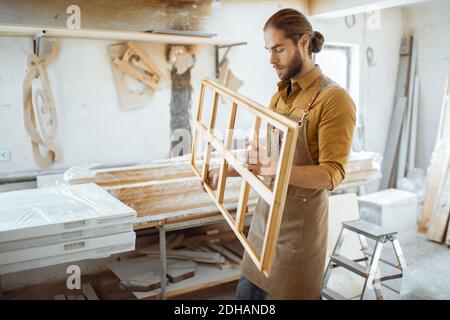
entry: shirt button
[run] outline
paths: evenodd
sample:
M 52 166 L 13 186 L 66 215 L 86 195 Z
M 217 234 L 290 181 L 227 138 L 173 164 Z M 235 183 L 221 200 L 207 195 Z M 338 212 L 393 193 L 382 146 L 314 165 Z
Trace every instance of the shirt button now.
M 307 202 L 307 199 L 306 198 L 302 198 L 303 203 L 304 202 Z

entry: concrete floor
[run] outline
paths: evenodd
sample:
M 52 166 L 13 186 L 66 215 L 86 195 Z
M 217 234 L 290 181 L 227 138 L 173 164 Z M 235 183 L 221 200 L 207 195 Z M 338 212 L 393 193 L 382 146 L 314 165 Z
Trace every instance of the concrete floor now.
M 426 236 L 421 234 L 414 233 L 407 235 L 401 235 L 400 242 L 409 269 L 402 281 L 397 283 L 401 293 L 400 295 L 392 292 L 386 289 L 382 289 L 385 299 L 450 299 L 450 248 L 444 245 L 426 240 Z M 175 299 L 200 300 L 232 300 L 236 299 L 235 294 L 237 281 L 230 283 L 176 297 Z M 50 285 L 46 284 L 41 286 L 34 286 L 4 295 L 2 299 L 51 299 L 56 294 L 62 293 L 64 289 L 64 285 Z M 102 280 L 101 276 L 92 276 L 92 282 L 98 284 L 97 288 L 102 288 L 97 292 L 101 298 L 110 299 L 132 299 L 133 297 L 130 293 L 122 292 L 118 289 L 117 280 L 111 273 L 106 273 L 104 276 L 106 280 Z M 391 256 L 392 252 L 387 247 L 383 256 L 386 260 L 392 260 Z M 374 299 L 373 292 L 368 292 L 367 299 Z M 43 292 L 49 293 L 43 296 Z
M 445 245 L 426 240 L 426 235 L 415 233 L 403 234 L 400 239 L 400 244 L 404 253 L 408 268 L 404 278 L 396 283 L 394 282 L 392 286 L 397 288 L 400 292 L 400 294 L 395 293 L 387 289 L 382 289 L 385 300 L 412 299 L 450 299 L 450 248 Z M 177 297 L 177 299 L 207 299 L 216 300 L 229 299 L 231 300 L 235 299 L 236 282 L 188 294 L 183 296 Z M 393 251 L 387 246 L 385 247 L 383 257 L 390 261 L 393 260 Z M 371 292 L 368 292 L 367 299 L 375 299 L 375 295 Z M 392 270 L 386 269 L 386 272 L 393 271 Z
M 434 242 L 426 240 L 426 235 L 414 233 L 405 236 L 399 240 L 404 253 L 409 269 L 402 283 L 402 299 L 450 299 L 450 247 Z

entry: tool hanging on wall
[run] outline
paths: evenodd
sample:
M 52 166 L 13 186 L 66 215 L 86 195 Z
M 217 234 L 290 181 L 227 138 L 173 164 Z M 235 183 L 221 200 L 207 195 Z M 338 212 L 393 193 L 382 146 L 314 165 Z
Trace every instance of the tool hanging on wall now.
M 356 20 L 355 15 L 351 14 L 353 15 L 346 16 L 345 18 L 345 22 L 346 26 L 350 29 L 351 28 L 356 24 Z
M 154 64 L 137 42 L 131 41 L 127 43 L 108 46 L 109 53 L 112 60 L 112 68 L 118 92 L 120 103 L 123 110 L 132 110 L 143 106 L 149 102 L 151 97 L 158 88 L 160 81 L 164 76 Z M 133 91 L 129 88 L 125 80 L 126 75 L 142 83 L 145 87 L 141 92 Z
M 39 56 L 40 36 L 34 39 L 34 53 L 28 56 L 28 65 L 29 69 L 23 83 L 24 113 L 24 122 L 25 128 L 31 139 L 33 154 L 37 164 L 42 167 L 47 167 L 56 162 L 62 161 L 62 151 L 54 142 L 57 130 L 57 113 L 47 72 L 48 65 L 54 61 L 59 53 L 59 46 L 57 42 L 52 43 L 50 53 L 42 57 Z M 33 83 L 35 79 L 39 79 L 41 84 L 41 88 L 35 90 L 33 101 Z M 45 157 L 40 151 L 45 151 Z
M 377 65 L 377 64 L 374 60 L 375 53 L 373 48 L 369 46 L 368 48 L 367 46 L 366 53 L 367 63 L 369 67 L 373 67 Z
M 226 57 L 219 69 L 219 73 L 218 82 L 222 85 L 234 91 L 236 91 L 243 86 L 243 81 L 236 77 L 232 71 L 229 65 L 230 63 L 229 61 Z

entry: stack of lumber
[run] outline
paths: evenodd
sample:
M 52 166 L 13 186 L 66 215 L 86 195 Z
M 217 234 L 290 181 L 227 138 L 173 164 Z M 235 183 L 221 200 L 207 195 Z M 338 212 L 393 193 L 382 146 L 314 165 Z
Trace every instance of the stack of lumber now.
M 186 236 L 181 232 L 169 234 L 166 240 L 166 258 L 171 259 L 186 260 L 215 265 L 221 269 L 229 267 L 233 263 L 240 264 L 243 254 L 243 247 L 232 231 L 216 229 L 209 229 L 202 234 Z M 156 258 L 160 258 L 160 248 L 158 243 L 149 246 L 145 246 L 137 249 L 138 253 Z
M 396 90 L 390 125 L 383 156 L 382 172 L 382 176 L 380 184 L 380 189 L 395 188 L 398 182 L 415 169 L 415 162 L 417 135 L 417 128 L 419 101 L 419 77 L 416 66 L 417 58 L 417 39 L 412 35 L 402 38 L 398 68 Z
M 203 285 L 204 271 L 210 273 L 212 267 L 219 271 L 231 268 L 240 264 L 243 254 L 243 248 L 232 232 L 218 228 L 200 231 L 200 234 L 188 234 L 189 230 L 168 233 L 166 240 L 166 254 L 167 262 L 166 283 L 168 290 L 175 285 L 188 280 L 199 286 Z M 123 290 L 129 290 L 139 299 L 157 296 L 161 291 L 161 267 L 159 243 L 153 243 L 137 247 L 137 252 L 140 256 L 108 264 L 109 269 L 120 279 L 120 285 Z
M 419 227 L 419 232 L 427 233 L 427 239 L 441 243 L 446 243 L 450 246 L 449 220 L 450 218 L 450 64 L 449 64 L 447 81 L 445 87 L 444 95 L 437 137 L 428 172 L 429 172 L 424 202 L 422 210 L 422 215 Z
M 82 292 L 78 294 L 64 295 L 66 294 L 59 294 L 54 296 L 54 300 L 99 300 L 99 298 L 93 287 L 90 283 L 83 283 L 81 287 Z
M 113 197 L 95 184 L 85 184 L 81 185 L 14 191 L 0 194 L 0 274 L 4 274 L 73 261 L 103 257 L 135 249 L 135 235 L 133 228 L 136 216 L 136 212 Z
M 195 216 L 195 218 L 209 217 L 220 213 L 209 195 L 202 189 L 199 179 L 194 175 L 187 157 L 180 157 L 146 165 L 118 168 L 95 170 L 83 177 L 74 176 L 69 179 L 70 184 L 89 183 L 94 183 L 102 187 L 112 195 L 127 205 L 136 210 L 138 218 L 134 230 L 170 223 L 188 220 Z M 227 182 L 224 202 L 231 212 L 236 211 L 241 185 L 241 177 L 228 177 Z M 252 191 L 249 212 L 257 202 L 256 193 Z M 212 161 L 212 167 L 219 165 L 221 159 L 217 156 Z
M 359 183 L 370 182 L 380 178 L 381 174 L 380 165 L 381 161 L 380 159 L 380 155 L 374 152 L 363 152 L 353 152 L 350 154 L 348 162 L 345 168 L 345 179 L 343 180 L 343 184 L 348 183 Z

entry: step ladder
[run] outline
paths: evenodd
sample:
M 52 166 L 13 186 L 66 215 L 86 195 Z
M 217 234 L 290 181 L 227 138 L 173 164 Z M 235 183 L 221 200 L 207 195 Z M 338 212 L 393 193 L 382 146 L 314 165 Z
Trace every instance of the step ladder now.
M 374 289 L 377 300 L 383 300 L 383 296 L 381 290 L 381 285 L 391 290 L 398 292 L 389 286 L 383 283 L 385 281 L 402 278 L 407 266 L 398 240 L 395 236 L 398 232 L 392 232 L 382 227 L 370 223 L 363 220 L 349 221 L 343 222 L 341 230 L 334 249 L 331 255 L 322 283 L 321 295 L 323 299 L 332 300 L 346 300 L 348 299 L 335 291 L 327 287 L 328 282 L 334 268 L 342 267 L 366 279 L 365 280 L 361 295 L 358 297 L 363 301 L 367 289 Z M 364 258 L 352 260 L 341 255 L 340 252 L 346 235 L 349 231 L 357 233 L 361 246 L 361 250 L 364 254 Z M 398 263 L 394 264 L 388 261 L 381 259 L 381 254 L 383 246 L 387 241 L 392 244 L 397 262 Z M 381 276 L 379 266 L 379 262 L 385 263 L 401 271 L 392 275 Z M 371 239 L 375 241 L 375 246 L 372 253 L 367 242 L 367 238 Z M 364 265 L 360 263 L 364 261 Z

